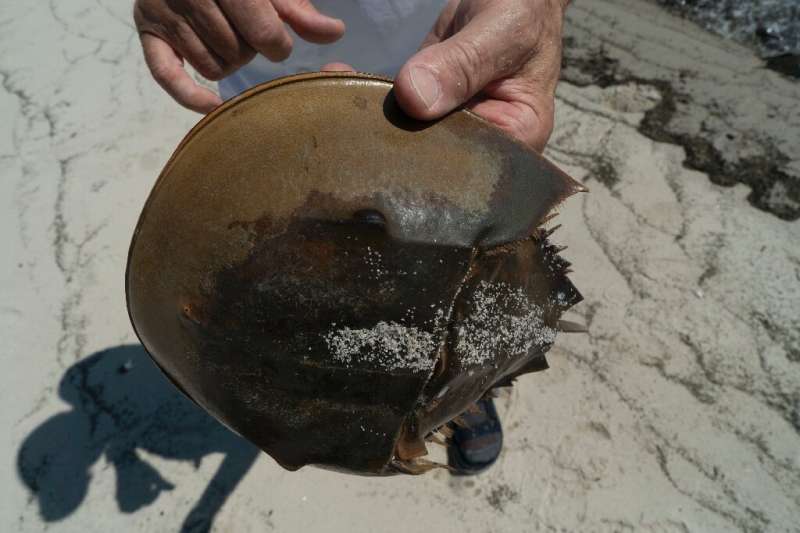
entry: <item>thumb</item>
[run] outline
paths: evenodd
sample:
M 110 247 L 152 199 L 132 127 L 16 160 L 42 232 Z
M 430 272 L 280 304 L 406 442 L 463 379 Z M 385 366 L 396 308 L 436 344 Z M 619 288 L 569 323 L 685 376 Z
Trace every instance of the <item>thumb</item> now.
M 407 114 L 418 119 L 429 120 L 441 117 L 466 102 L 492 81 L 511 74 L 518 70 L 528 57 L 526 52 L 529 48 L 520 43 L 530 40 L 530 35 L 519 34 L 518 26 L 506 27 L 507 17 L 497 17 L 489 12 L 484 12 L 474 18 L 463 28 L 448 39 L 426 47 L 418 52 L 401 68 L 395 81 L 395 93 L 399 104 Z

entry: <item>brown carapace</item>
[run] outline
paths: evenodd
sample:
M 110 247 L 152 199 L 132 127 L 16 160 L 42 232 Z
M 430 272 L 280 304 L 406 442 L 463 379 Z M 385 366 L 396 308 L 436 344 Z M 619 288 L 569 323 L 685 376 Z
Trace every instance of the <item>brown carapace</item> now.
M 139 338 L 154 360 L 180 389 L 219 420 L 266 451 L 285 468 L 293 470 L 308 464 L 362 474 L 418 473 L 427 469 L 426 442 L 440 440 L 436 432 L 493 387 L 509 384 L 516 376 L 548 367 L 544 356 L 558 331 L 573 328 L 559 317 L 582 298 L 566 276 L 568 268 L 542 226 L 556 205 L 583 187 L 538 155 L 469 111 L 459 111 L 431 124 L 408 119 L 396 105 L 389 80 L 354 73 L 317 73 L 290 77 L 256 87 L 205 117 L 184 139 L 164 169 L 146 203 L 131 243 L 126 280 L 129 314 Z

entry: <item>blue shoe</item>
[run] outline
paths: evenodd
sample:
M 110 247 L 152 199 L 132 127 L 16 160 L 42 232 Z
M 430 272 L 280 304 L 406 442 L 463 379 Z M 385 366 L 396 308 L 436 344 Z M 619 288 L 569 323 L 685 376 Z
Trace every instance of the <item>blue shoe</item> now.
M 474 475 L 484 471 L 494 464 L 501 452 L 503 443 L 502 428 L 492 398 L 483 398 L 475 403 L 477 410 L 466 411 L 460 417 L 465 424 L 459 425 L 452 422 L 448 424 L 453 431 L 451 444 L 448 448 L 448 464 L 452 469 L 453 475 Z

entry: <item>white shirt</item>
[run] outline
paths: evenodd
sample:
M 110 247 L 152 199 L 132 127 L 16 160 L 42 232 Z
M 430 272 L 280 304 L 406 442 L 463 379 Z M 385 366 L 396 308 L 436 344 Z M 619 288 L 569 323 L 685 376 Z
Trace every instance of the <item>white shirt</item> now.
M 317 71 L 326 63 L 343 62 L 352 65 L 357 71 L 385 75 L 393 77 L 404 63 L 417 51 L 422 41 L 432 27 L 447 0 L 316 0 L 312 2 L 321 13 L 344 20 L 346 27 L 345 35 L 338 41 L 324 46 L 306 42 L 290 31 L 294 44 L 290 57 L 283 62 L 273 63 L 259 55 L 248 64 L 220 82 L 219 87 L 223 99 L 228 99 L 259 83 L 300 72 Z

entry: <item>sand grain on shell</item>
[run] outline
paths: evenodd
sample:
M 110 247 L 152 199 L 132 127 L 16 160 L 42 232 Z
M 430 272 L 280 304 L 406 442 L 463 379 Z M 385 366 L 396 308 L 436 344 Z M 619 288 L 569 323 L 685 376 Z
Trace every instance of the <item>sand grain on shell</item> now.
M 459 327 L 457 347 L 462 363 L 466 366 L 480 365 L 495 358 L 495 354 L 503 352 L 513 356 L 526 353 L 534 346 L 541 347 L 554 342 L 556 331 L 544 323 L 542 307 L 530 301 L 522 289 L 514 288 L 504 283 L 490 283 L 483 281 L 478 286 L 473 296 L 473 310 Z
M 435 335 L 415 327 L 404 326 L 395 322 L 381 321 L 371 328 L 356 329 L 344 327 L 326 334 L 324 338 L 334 360 L 349 366 L 356 361 L 391 371 L 398 370 L 409 370 L 417 372 L 430 371 L 435 363 L 433 353 L 436 347 Z

